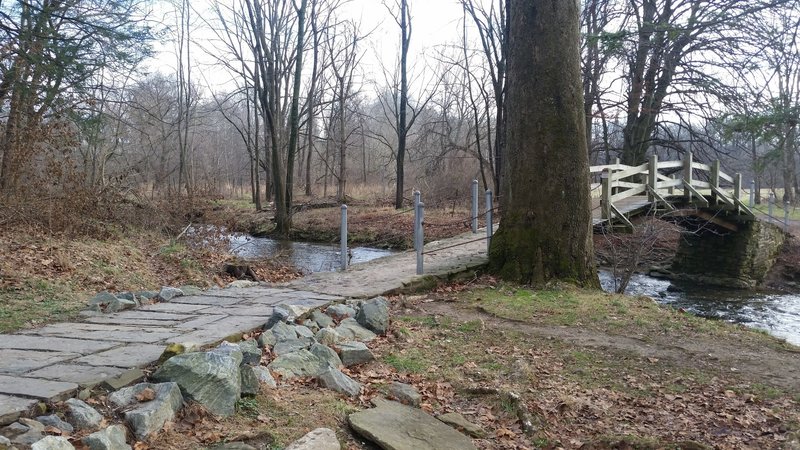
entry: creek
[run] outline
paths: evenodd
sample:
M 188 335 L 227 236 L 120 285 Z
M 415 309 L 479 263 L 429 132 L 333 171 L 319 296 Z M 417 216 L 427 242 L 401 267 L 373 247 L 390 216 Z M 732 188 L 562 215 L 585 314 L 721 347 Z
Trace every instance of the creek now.
M 660 279 L 641 274 L 635 274 L 631 280 L 626 293 L 630 295 L 642 295 L 650 297 L 661 304 L 706 318 L 736 323 L 763 330 L 790 343 L 800 346 L 800 294 L 789 294 L 782 292 L 762 290 L 740 290 L 720 288 Z M 600 270 L 600 279 L 604 290 L 613 292 L 615 284 L 613 274 L 607 270 Z

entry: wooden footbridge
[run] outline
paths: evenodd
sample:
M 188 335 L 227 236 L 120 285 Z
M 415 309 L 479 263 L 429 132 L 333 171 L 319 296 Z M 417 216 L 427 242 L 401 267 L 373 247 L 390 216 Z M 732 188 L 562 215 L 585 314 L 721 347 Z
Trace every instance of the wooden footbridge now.
M 638 215 L 658 213 L 674 217 L 695 217 L 735 231 L 736 225 L 731 222 L 756 220 L 754 213 L 742 200 L 742 174 L 729 175 L 721 171 L 719 160 L 709 164 L 694 162 L 692 153 L 687 153 L 681 161 L 659 161 L 656 155 L 651 156 L 649 162 L 638 166 L 631 166 L 618 163 L 591 167 L 593 202 L 593 223 L 596 227 L 622 225 L 632 228 L 631 218 Z

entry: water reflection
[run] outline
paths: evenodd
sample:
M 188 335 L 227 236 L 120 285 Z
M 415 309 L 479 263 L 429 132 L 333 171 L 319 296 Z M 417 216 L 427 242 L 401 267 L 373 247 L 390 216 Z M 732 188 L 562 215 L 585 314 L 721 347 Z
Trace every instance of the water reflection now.
M 683 309 L 699 316 L 743 324 L 764 330 L 775 336 L 782 338 L 795 345 L 800 345 L 800 295 L 769 292 L 730 290 L 674 282 L 653 278 L 645 275 L 635 274 L 628 287 L 627 293 L 631 295 L 645 295 L 653 298 L 661 304 Z M 606 291 L 614 291 L 614 280 L 610 271 L 601 270 L 600 275 L 601 284 Z
M 340 266 L 340 250 L 338 245 L 275 240 L 266 238 L 258 238 L 247 235 L 235 234 L 230 236 L 230 245 L 233 253 L 242 258 L 247 259 L 263 258 L 267 257 L 274 258 L 281 258 L 296 267 L 306 272 L 325 272 L 338 270 Z M 350 248 L 351 254 L 350 263 L 353 264 L 365 262 L 393 254 L 393 251 L 387 250 L 363 247 Z

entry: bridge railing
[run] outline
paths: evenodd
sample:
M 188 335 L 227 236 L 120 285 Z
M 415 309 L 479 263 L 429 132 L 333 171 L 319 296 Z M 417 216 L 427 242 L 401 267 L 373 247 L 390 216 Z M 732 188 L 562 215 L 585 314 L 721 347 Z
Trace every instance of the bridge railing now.
M 718 160 L 710 164 L 695 162 L 691 153 L 687 153 L 682 160 L 672 161 L 659 161 L 657 155 L 652 155 L 647 163 L 637 166 L 631 166 L 618 163 L 589 167 L 593 178 L 600 176 L 602 218 L 606 220 L 617 219 L 630 225 L 629 221 L 615 205 L 626 199 L 646 194 L 648 202 L 661 204 L 667 209 L 674 209 L 671 203 L 677 194 L 682 196 L 684 202 L 709 207 L 713 206 L 736 211 L 737 213 L 754 217 L 753 213 L 741 199 L 742 193 L 742 174 L 729 175 L 720 170 L 720 164 Z

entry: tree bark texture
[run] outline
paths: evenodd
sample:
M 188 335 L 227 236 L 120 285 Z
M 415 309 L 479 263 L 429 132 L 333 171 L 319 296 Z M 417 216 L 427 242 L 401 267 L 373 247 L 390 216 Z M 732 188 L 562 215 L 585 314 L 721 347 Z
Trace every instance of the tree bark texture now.
M 579 6 L 577 0 L 510 0 L 510 27 L 507 111 L 508 117 L 506 162 L 503 173 L 502 220 L 500 228 L 492 241 L 490 252 L 490 268 L 504 278 L 525 283 L 541 284 L 553 280 L 566 280 L 585 286 L 598 287 L 599 282 L 594 263 L 591 223 L 589 185 L 579 46 Z

